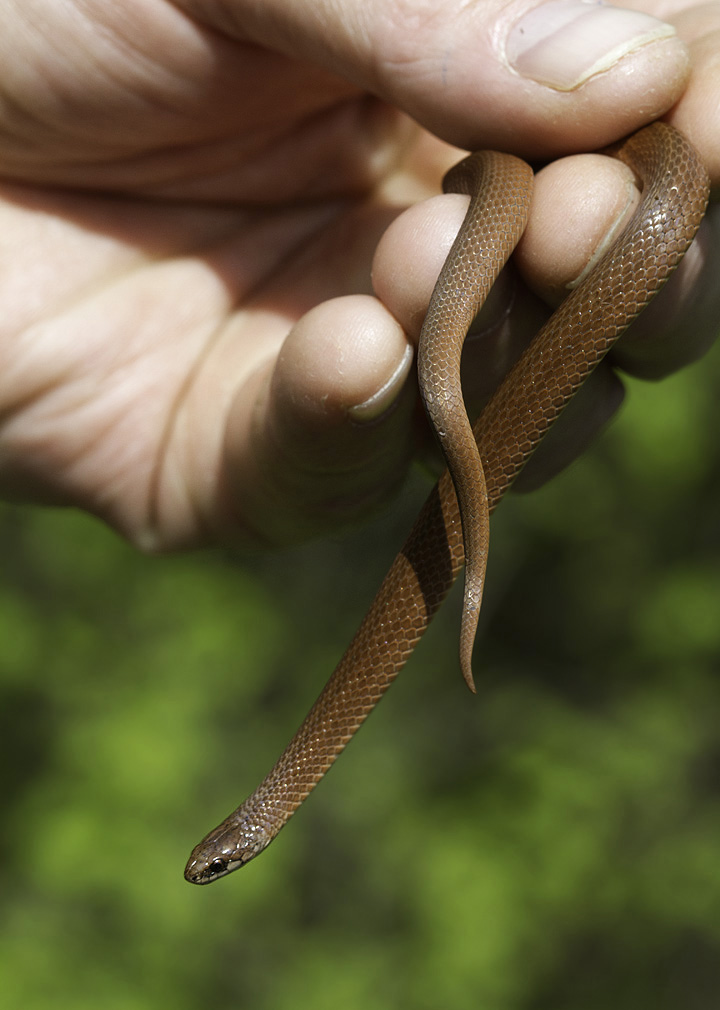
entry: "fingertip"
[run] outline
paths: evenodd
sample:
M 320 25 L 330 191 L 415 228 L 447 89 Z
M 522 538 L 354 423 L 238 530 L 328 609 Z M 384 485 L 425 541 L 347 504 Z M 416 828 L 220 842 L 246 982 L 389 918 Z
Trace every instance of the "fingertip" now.
M 378 243 L 372 265 L 373 288 L 381 301 L 400 322 L 410 338 L 417 342 L 433 288 L 467 211 L 468 198 L 457 194 L 446 194 L 433 197 L 408 208 L 389 225 Z
M 330 300 L 309 311 L 291 330 L 276 361 L 259 370 L 238 394 L 228 424 L 225 455 L 233 513 L 246 529 L 250 541 L 265 546 L 291 543 L 341 529 L 369 515 L 400 488 L 414 447 L 413 418 L 416 398 L 412 382 L 407 382 L 413 355 L 400 326 L 378 302 L 369 296 L 351 296 Z
M 537 174 L 530 220 L 516 251 L 516 262 L 528 286 L 549 304 L 556 305 L 578 284 L 607 249 L 639 203 L 639 193 L 630 169 L 617 160 L 600 155 L 589 154 L 572 156 L 553 162 Z
M 290 416 L 294 424 L 309 428 L 341 426 L 348 417 L 358 423 L 374 421 L 391 408 L 402 390 L 411 368 L 413 352 L 400 325 L 378 300 L 369 296 L 357 295 L 328 300 L 305 314 L 292 329 L 282 348 L 274 371 L 272 387 L 273 409 Z
M 667 115 L 667 121 L 685 135 L 697 150 L 709 173 L 715 200 L 720 188 L 720 108 L 717 97 L 720 86 L 720 63 L 718 59 L 718 45 L 717 14 L 713 4 L 683 4 L 674 10 L 672 19 L 679 33 L 688 45 L 691 59 L 691 71 L 687 83 L 677 101 Z
M 467 213 L 469 197 L 456 193 L 448 193 L 429 198 L 408 208 L 391 223 L 379 241 L 373 261 L 372 272 L 373 287 L 378 297 L 400 323 L 410 339 L 417 343 L 433 290 L 439 275 Z M 501 285 L 492 290 L 481 311 L 482 327 L 488 330 L 506 315 L 508 297 L 506 290 Z
M 527 285 L 549 305 L 558 305 L 580 282 L 617 237 L 640 201 L 640 192 L 629 169 L 616 159 L 598 155 L 577 155 L 551 163 L 537 175 L 530 221 L 516 252 L 516 262 Z M 718 238 L 720 217 L 711 207 L 692 246 L 669 282 L 612 350 L 612 362 L 635 376 L 658 379 L 702 356 L 715 340 L 720 289 L 715 282 L 718 265 Z

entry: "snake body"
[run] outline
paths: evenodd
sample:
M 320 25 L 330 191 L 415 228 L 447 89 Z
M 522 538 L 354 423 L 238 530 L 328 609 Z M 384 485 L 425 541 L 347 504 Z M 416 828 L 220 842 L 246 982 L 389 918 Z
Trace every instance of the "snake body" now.
M 427 414 L 444 455 L 455 490 L 462 524 L 465 571 L 464 603 L 460 635 L 460 666 L 467 685 L 475 691 L 470 663 L 483 592 L 489 540 L 489 506 L 483 465 L 473 430 L 465 410 L 460 375 L 461 352 L 470 325 L 526 227 L 534 177 L 529 165 L 516 157 L 487 150 L 466 157 L 447 173 L 443 181 L 444 192 L 457 192 L 470 196 L 470 205 L 434 289 L 419 339 L 418 354 L 418 383 Z
M 529 170 L 508 155 L 473 154 L 447 175 L 445 187 L 473 193 L 467 216 L 441 273 L 424 328 L 429 345 L 420 352 L 421 385 L 431 405 L 447 396 L 435 421 L 444 450 L 450 466 L 432 490 L 400 552 L 396 556 L 352 642 L 295 736 L 265 779 L 245 802 L 195 846 L 184 873 L 187 881 L 206 884 L 247 863 L 266 848 L 334 762 L 403 667 L 464 564 L 466 549 L 472 565 L 466 591 L 461 648 L 463 670 L 467 680 L 487 547 L 487 519 L 553 421 L 622 332 L 661 287 L 689 247 L 704 213 L 709 193 L 708 175 L 689 142 L 667 124 L 655 123 L 625 140 L 613 153 L 632 168 L 642 185 L 642 200 L 630 223 L 582 284 L 573 291 L 544 326 L 498 388 L 474 426 L 470 441 L 459 389 L 459 346 L 484 296 L 486 279 L 510 252 L 527 212 Z M 489 200 L 503 252 L 490 269 L 473 262 L 485 241 L 488 206 L 486 182 L 494 172 L 499 183 Z M 505 180 L 514 195 L 508 201 Z

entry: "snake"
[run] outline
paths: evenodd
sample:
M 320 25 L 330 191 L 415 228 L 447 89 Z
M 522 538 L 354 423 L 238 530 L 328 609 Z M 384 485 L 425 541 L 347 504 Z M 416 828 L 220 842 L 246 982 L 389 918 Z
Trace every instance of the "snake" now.
M 668 124 L 656 121 L 607 150 L 633 170 L 642 192 L 637 210 L 616 240 L 529 343 L 471 427 L 465 410 L 460 379 L 460 356 L 466 333 L 494 280 L 523 232 L 531 200 L 532 168 L 515 156 L 491 151 L 473 152 L 445 175 L 443 190 L 469 195 L 469 208 L 437 280 L 419 339 L 418 380 L 422 397 L 448 466 L 423 505 L 404 545 L 395 557 L 355 635 L 306 718 L 268 775 L 243 803 L 193 848 L 184 877 L 194 884 L 207 884 L 246 864 L 266 848 L 330 768 L 404 666 L 464 565 L 466 572 L 460 636 L 460 666 L 466 682 L 473 689 L 471 658 L 485 575 L 490 515 L 552 423 L 625 329 L 664 284 L 692 242 L 707 205 L 710 183 L 704 166 L 688 139 Z

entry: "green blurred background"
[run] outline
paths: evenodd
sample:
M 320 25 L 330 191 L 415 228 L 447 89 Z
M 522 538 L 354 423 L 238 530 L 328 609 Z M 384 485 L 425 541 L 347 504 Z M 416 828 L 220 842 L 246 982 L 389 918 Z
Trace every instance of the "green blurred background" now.
M 494 521 L 491 570 L 475 663 L 479 696 L 468 696 L 457 667 L 458 595 L 454 594 L 396 685 L 329 776 L 268 852 L 242 871 L 205 889 L 188 885 L 181 876 L 190 847 L 252 789 L 284 746 L 339 657 L 409 523 L 424 489 L 414 486 L 389 517 L 350 537 L 251 563 L 213 554 L 161 559 L 142 558 L 96 522 L 79 514 L 4 507 L 0 513 L 3 564 L 0 586 L 0 1004 L 9 1010 L 198 1010 L 213 1006 L 277 1010 L 436 1010 L 626 1010 L 711 1010 L 720 1002 L 720 348 L 698 365 L 660 384 L 631 383 L 628 404 L 591 453 L 539 494 L 506 500 Z

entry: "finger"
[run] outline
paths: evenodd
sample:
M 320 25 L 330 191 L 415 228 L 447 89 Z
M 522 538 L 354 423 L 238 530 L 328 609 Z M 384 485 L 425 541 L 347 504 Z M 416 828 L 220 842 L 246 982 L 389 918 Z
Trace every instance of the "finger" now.
M 285 544 L 345 526 L 365 517 L 399 489 L 413 452 L 411 419 L 416 400 L 414 381 L 408 381 L 414 356 L 400 325 L 374 297 L 358 295 L 332 299 L 307 312 L 291 330 L 276 361 L 258 370 L 237 395 L 228 422 L 224 455 L 233 526 L 243 543 L 258 546 Z
M 622 382 L 606 360 L 600 363 L 586 380 L 541 441 L 511 487 L 514 492 L 527 493 L 537 489 L 561 472 L 586 450 L 623 403 L 625 390 Z
M 701 358 L 711 348 L 718 336 L 718 320 L 720 316 L 720 287 L 717 282 L 720 265 L 720 207 L 715 205 L 710 207 L 696 238 L 676 272 L 650 305 L 632 325 L 613 350 L 612 362 L 627 372 L 643 378 L 659 379 Z
M 196 18 L 236 38 L 266 46 L 296 59 L 311 61 L 398 105 L 438 136 L 466 147 L 492 146 L 535 157 L 596 148 L 665 113 L 680 96 L 688 74 L 688 54 L 671 27 L 646 14 L 577 0 L 548 0 L 530 7 L 522 0 L 488 0 L 481 4 L 468 4 L 461 0 L 436 0 L 420 5 L 378 0 L 348 0 L 341 4 L 327 0 L 308 6 L 305 0 L 266 0 L 261 5 L 244 0 L 219 5 L 208 0 L 183 0 L 182 6 Z
M 529 286 L 551 304 L 557 304 L 577 283 L 629 218 L 641 198 L 631 171 L 617 160 L 599 155 L 582 155 L 559 160 L 537 174 L 532 216 L 517 252 L 517 262 Z M 717 336 L 717 320 L 720 315 L 720 289 L 716 282 L 720 261 L 720 208 L 711 207 L 697 238 L 666 287 L 624 335 L 610 354 L 613 364 L 634 375 L 647 378 L 659 378 L 698 359 L 708 350 Z
M 720 315 L 720 290 L 715 280 L 720 266 L 720 213 L 712 206 L 696 239 L 670 282 L 630 327 L 551 429 L 515 484 L 515 490 L 530 491 L 544 483 L 580 455 L 623 403 L 623 384 L 615 369 L 619 368 L 638 377 L 659 378 L 698 359 L 717 339 L 717 320 Z M 531 219 L 515 256 L 526 282 L 550 304 L 556 305 L 573 289 L 612 242 L 636 208 L 641 196 L 632 173 L 619 161 L 599 155 L 579 155 L 554 162 L 537 175 Z
M 690 57 L 690 74 L 680 99 L 667 114 L 666 119 L 689 138 L 698 151 L 709 173 L 715 191 L 720 185 L 720 81 L 720 64 L 718 60 L 718 47 L 720 43 L 720 11 L 716 4 L 700 3 L 688 3 L 683 0 L 673 0 L 663 6 L 663 17 L 674 26 L 679 36 L 688 46 Z M 653 0 L 636 0 L 638 8 L 650 9 L 653 5 Z
M 456 193 L 433 197 L 408 209 L 390 225 L 378 244 L 373 262 L 373 284 L 376 294 L 398 320 L 412 342 L 417 343 L 434 285 L 467 210 L 469 199 Z M 463 355 L 463 387 L 471 418 L 476 415 L 547 316 L 548 310 L 523 287 L 513 270 L 505 270 L 501 274 L 473 326 L 466 342 Z
M 468 199 L 454 193 L 430 199 L 409 209 L 390 226 L 378 245 L 373 266 L 375 290 L 412 338 L 416 343 L 436 278 L 467 210 Z M 550 308 L 527 289 L 513 268 L 502 272 L 466 343 L 463 358 L 463 386 L 471 419 L 479 415 L 482 407 L 550 314 Z M 550 479 L 581 454 L 622 402 L 623 388 L 611 368 L 603 365 L 583 388 L 538 449 L 515 484 L 516 490 L 531 491 Z M 581 233 L 571 231 L 566 241 L 568 263 L 582 266 L 590 254 Z M 595 207 L 597 219 L 591 214 L 592 230 L 601 234 L 614 210 L 612 201 L 605 207 L 601 200 Z M 436 473 L 442 468 L 442 460 L 427 428 L 424 458 Z M 537 214 L 542 222 L 545 213 L 543 186 L 533 202 L 531 221 Z M 603 168 L 608 159 L 598 159 L 587 167 Z M 542 225 L 534 224 L 536 234 L 542 234 Z M 528 248 L 532 259 L 533 241 Z M 600 172 L 600 185 L 606 176 Z
M 504 273 L 477 325 L 478 334 L 467 341 L 464 357 L 464 380 L 471 416 L 475 415 L 550 313 L 547 304 L 557 304 L 604 250 L 635 209 L 640 197 L 631 171 L 617 160 L 593 154 L 562 159 L 538 173 L 529 224 L 515 257 L 520 272 L 541 299 L 531 297 L 510 271 Z M 665 291 L 672 308 L 660 307 L 656 317 L 644 314 L 618 346 L 612 360 L 635 374 L 662 374 L 698 357 L 714 339 L 720 296 L 716 284 L 707 282 L 717 270 L 717 242 L 713 218 L 706 228 L 708 234 L 697 243 Z M 373 271 L 376 292 L 412 338 L 416 341 L 435 281 L 465 213 L 468 198 L 446 194 L 409 209 L 390 226 L 377 247 Z M 622 384 L 607 361 L 579 394 L 572 409 L 565 411 L 516 486 L 528 489 L 539 485 L 571 462 L 588 445 L 622 402 Z
M 524 281 L 542 300 L 534 300 L 520 284 L 512 271 L 503 272 L 473 328 L 465 352 L 472 366 L 467 377 L 470 396 L 476 399 L 493 390 L 549 313 L 548 305 L 557 305 L 568 293 L 571 283 L 584 272 L 636 206 L 639 196 L 631 171 L 616 160 L 600 156 L 575 156 L 553 163 L 537 175 L 529 222 L 514 259 Z M 373 283 L 376 294 L 400 323 L 412 341 L 417 341 L 432 290 L 468 207 L 468 198 L 457 194 L 439 195 L 409 208 L 392 222 L 378 243 L 373 262 Z
M 632 171 L 617 159 L 595 154 L 570 156 L 553 162 L 535 175 L 532 213 L 516 254 L 516 262 L 528 286 L 550 305 L 557 306 L 577 284 L 592 264 L 604 251 L 638 205 L 640 196 Z

